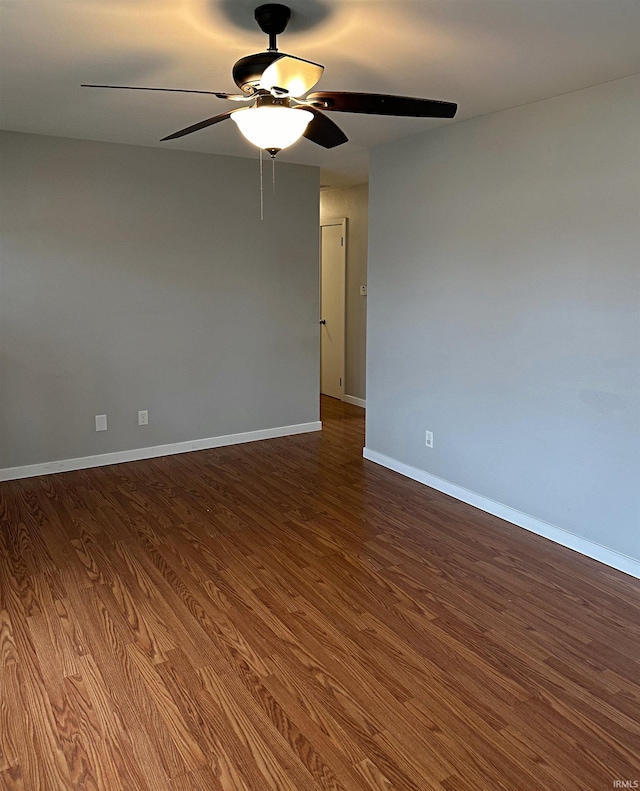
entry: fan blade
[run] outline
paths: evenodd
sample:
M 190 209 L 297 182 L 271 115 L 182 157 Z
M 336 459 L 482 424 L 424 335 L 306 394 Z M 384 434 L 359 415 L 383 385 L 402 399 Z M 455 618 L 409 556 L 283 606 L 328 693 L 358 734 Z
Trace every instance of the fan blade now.
M 293 109 L 303 109 L 312 112 L 314 117 L 307 126 L 303 136 L 312 142 L 328 149 L 333 148 L 342 144 L 348 142 L 348 138 L 340 128 L 330 119 L 322 113 L 313 107 L 301 105 Z
M 324 70 L 324 66 L 289 55 L 282 55 L 264 70 L 260 82 L 260 88 L 266 90 L 279 89 L 294 97 L 299 97 L 311 89 L 320 79 Z
M 342 92 L 315 92 L 307 96 L 307 101 L 317 108 L 328 111 L 334 111 L 394 116 L 439 118 L 453 118 L 457 110 L 457 104 L 448 102 L 381 94 Z
M 131 86 L 106 85 L 83 84 L 79 87 L 102 88 L 152 91 L 189 93 L 213 95 L 219 98 L 237 101 L 245 101 L 253 98 L 252 96 L 200 90 L 178 89 Z
M 217 115 L 213 117 L 197 123 L 161 139 L 161 142 L 175 139 L 189 134 L 228 119 L 234 111 L 230 111 L 225 113 Z

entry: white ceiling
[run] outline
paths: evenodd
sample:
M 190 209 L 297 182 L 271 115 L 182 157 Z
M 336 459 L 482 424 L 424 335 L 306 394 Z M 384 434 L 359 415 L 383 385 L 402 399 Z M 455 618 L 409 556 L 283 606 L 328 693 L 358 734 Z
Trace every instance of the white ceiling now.
M 253 19 L 255 0 L 0 0 L 0 127 L 10 130 L 241 156 L 256 157 L 256 150 L 242 138 L 234 124 L 228 122 L 165 144 L 159 138 L 233 106 L 212 96 L 80 89 L 81 82 L 235 91 L 230 68 L 239 57 L 266 49 L 267 40 Z M 318 89 L 391 93 L 459 102 L 457 121 L 565 93 L 640 72 L 640 0 L 291 0 L 292 22 L 279 41 L 280 50 L 326 65 Z M 452 121 L 385 118 L 334 113 L 331 117 L 344 129 L 351 142 L 328 152 L 304 139 L 278 156 L 286 161 L 322 166 L 322 182 L 335 186 L 367 180 L 368 148 L 445 124 Z

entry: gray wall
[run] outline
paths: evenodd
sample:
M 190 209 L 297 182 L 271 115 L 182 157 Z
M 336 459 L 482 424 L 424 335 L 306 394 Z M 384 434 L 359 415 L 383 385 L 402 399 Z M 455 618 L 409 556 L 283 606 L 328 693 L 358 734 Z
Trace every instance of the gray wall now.
M 322 191 L 320 197 L 320 221 L 347 217 L 346 304 L 346 332 L 345 337 L 346 353 L 345 394 L 366 399 L 366 334 L 367 296 L 360 296 L 360 286 L 367 283 L 368 207 L 368 184 L 348 188 Z
M 367 398 L 367 447 L 630 557 L 640 558 L 640 410 L 638 365 L 640 361 L 640 220 L 640 77 L 636 76 L 560 97 L 460 123 L 375 149 L 371 156 Z M 425 448 L 425 429 L 434 431 L 434 449 Z
M 1 171 L 0 250 L 2 264 L 0 301 L 0 468 L 35 463 L 308 422 L 318 420 L 318 235 L 319 189 L 317 169 L 276 163 L 277 195 L 265 191 L 265 221 L 260 222 L 258 161 L 244 159 L 4 132 L 0 138 Z M 95 433 L 94 414 L 108 413 L 109 431 Z M 149 409 L 150 425 L 137 427 L 137 410 Z

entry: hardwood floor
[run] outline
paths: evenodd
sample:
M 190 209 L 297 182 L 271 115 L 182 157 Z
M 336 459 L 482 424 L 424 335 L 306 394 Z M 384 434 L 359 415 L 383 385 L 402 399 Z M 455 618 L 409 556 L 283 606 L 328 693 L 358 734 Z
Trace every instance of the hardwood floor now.
M 363 460 L 363 410 L 328 399 L 323 402 L 324 432 L 2 484 L 0 515 L 0 787 L 27 791 L 79 789 L 125 791 L 606 791 L 617 781 L 640 780 L 640 591 L 635 580 Z

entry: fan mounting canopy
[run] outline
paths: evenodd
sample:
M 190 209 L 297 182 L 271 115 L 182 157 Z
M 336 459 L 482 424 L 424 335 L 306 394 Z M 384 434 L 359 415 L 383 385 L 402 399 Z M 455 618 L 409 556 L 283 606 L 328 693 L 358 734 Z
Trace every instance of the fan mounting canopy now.
M 262 31 L 268 35 L 278 35 L 284 32 L 291 17 L 291 10 L 285 5 L 271 3 L 262 5 L 255 9 L 254 15 L 257 22 Z

